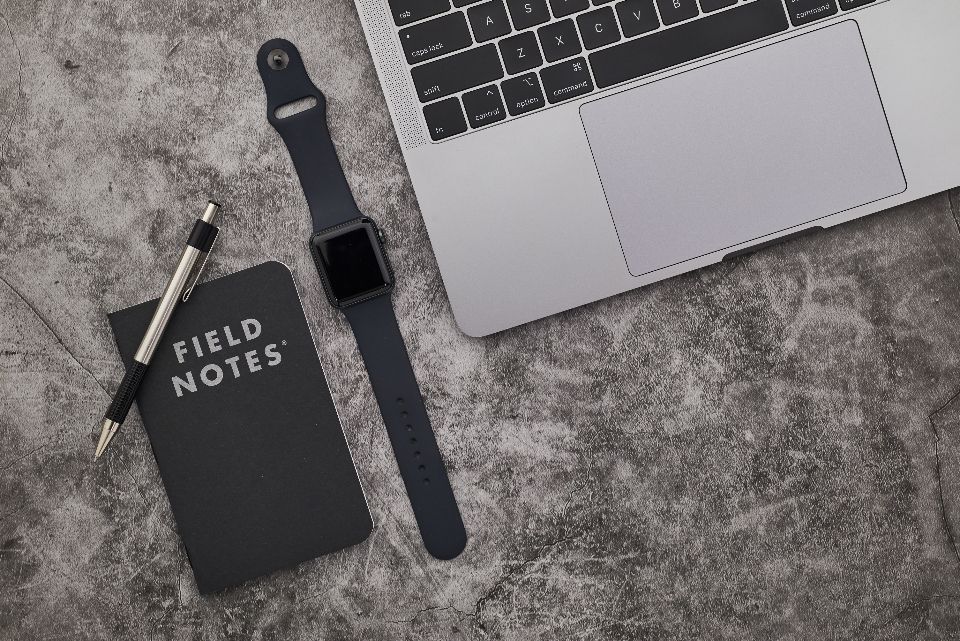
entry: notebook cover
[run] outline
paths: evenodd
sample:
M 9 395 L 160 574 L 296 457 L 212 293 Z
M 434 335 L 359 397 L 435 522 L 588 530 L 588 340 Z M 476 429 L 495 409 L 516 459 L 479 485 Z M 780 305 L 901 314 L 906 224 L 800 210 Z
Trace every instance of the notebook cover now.
M 162 339 L 136 399 L 200 593 L 213 592 L 366 540 L 372 529 L 372 521 L 291 273 L 283 263 L 270 262 L 197 286 L 189 301 L 180 305 Z M 154 300 L 108 315 L 124 363 L 129 366 L 156 305 Z

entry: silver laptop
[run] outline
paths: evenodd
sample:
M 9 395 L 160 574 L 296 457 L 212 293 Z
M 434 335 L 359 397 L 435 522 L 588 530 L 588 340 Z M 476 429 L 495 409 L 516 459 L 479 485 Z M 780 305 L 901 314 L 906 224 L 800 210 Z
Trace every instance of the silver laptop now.
M 829 227 L 960 184 L 959 0 L 356 0 L 358 9 L 457 322 L 465 334 L 483 336 L 701 267 L 798 234 Z

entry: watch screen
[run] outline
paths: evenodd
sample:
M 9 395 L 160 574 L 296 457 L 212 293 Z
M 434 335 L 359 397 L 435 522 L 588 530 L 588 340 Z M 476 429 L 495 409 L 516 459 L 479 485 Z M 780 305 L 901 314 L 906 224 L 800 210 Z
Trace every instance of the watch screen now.
M 325 274 L 332 294 L 340 303 L 375 291 L 389 284 L 388 277 L 374 246 L 373 229 L 369 223 L 361 223 L 356 227 L 315 237 L 314 246 L 319 261 Z

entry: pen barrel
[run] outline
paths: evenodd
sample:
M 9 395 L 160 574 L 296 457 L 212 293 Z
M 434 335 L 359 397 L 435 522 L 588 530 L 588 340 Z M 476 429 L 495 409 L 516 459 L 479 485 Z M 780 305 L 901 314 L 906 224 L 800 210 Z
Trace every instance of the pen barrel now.
M 123 423 L 132 405 L 139 387 L 147 370 L 147 365 L 138 361 L 134 361 L 131 367 L 127 370 L 117 391 L 104 417 L 117 423 Z
M 189 281 L 191 273 L 199 260 L 206 255 L 198 249 L 187 244 L 174 272 L 167 284 L 159 301 L 142 340 L 134 356 L 135 361 L 149 364 L 177 305 L 181 302 L 182 295 Z

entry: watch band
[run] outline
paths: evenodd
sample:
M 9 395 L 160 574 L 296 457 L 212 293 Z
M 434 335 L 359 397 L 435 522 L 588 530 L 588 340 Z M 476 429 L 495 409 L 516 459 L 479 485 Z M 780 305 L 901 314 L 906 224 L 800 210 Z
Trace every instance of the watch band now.
M 441 559 L 454 559 L 465 547 L 468 538 L 388 293 L 341 308 L 352 328 L 370 379 L 425 547 L 432 556 Z M 279 133 L 289 151 L 308 202 L 316 232 L 322 231 L 362 216 L 355 203 L 328 132 L 324 96 L 309 79 L 296 46 L 285 40 L 275 39 L 264 44 L 259 51 L 257 62 L 267 95 L 269 121 Z M 318 101 L 315 107 L 285 118 L 276 118 L 277 107 L 311 96 Z
M 268 120 L 281 136 L 290 154 L 311 213 L 315 230 L 319 231 L 361 216 L 343 171 L 335 148 L 329 134 L 326 116 L 326 98 L 309 78 L 297 48 L 291 43 L 282 39 L 274 39 L 264 44 L 258 53 L 257 64 L 266 91 Z M 277 118 L 276 111 L 279 107 L 305 98 L 318 101 L 315 107 L 286 118 Z M 277 52 L 274 59 L 268 58 L 272 52 Z
M 448 559 L 456 557 L 466 546 L 466 535 L 461 517 L 434 434 L 389 297 L 381 296 L 359 304 L 348 307 L 343 310 L 352 328 L 382 414 L 395 455 L 425 547 L 435 558 Z

